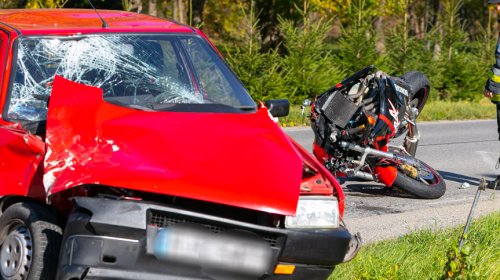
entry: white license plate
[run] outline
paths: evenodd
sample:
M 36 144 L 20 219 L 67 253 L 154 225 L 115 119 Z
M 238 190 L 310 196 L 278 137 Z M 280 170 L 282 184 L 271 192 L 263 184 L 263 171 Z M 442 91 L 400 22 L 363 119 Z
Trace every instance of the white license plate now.
M 205 270 L 211 270 L 235 272 L 251 275 L 262 275 L 269 271 L 273 261 L 272 252 L 268 243 L 256 235 L 252 233 L 244 231 L 228 231 L 216 234 L 201 226 L 185 224 L 181 224 L 166 228 L 161 228 L 158 233 L 154 242 L 154 253 L 157 258 L 168 261 L 200 266 Z

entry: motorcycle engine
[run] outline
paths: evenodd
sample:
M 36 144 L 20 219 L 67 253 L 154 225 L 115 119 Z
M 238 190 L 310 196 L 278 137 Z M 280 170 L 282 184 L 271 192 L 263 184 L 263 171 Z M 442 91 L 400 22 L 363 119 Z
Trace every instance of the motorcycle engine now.
M 337 169 L 358 156 L 339 148 L 339 142 L 344 141 L 353 142 L 359 144 L 366 145 L 369 133 L 371 128 L 370 117 L 374 120 L 377 116 L 376 112 L 378 109 L 378 100 L 375 96 L 376 85 L 372 83 L 373 74 L 368 73 L 348 83 L 344 83 L 329 90 L 318 96 L 313 105 L 311 116 L 311 125 L 315 135 L 315 140 L 316 144 L 323 148 L 326 153 L 331 156 L 331 160 L 329 164 L 331 169 Z

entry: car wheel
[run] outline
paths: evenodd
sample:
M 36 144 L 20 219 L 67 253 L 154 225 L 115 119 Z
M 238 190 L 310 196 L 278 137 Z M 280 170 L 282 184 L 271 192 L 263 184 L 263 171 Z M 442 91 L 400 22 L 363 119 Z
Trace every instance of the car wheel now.
M 18 203 L 9 207 L 0 217 L 0 279 L 7 280 L 26 280 L 55 279 L 62 233 L 61 227 L 57 224 L 57 220 L 53 214 L 45 207 L 32 203 Z

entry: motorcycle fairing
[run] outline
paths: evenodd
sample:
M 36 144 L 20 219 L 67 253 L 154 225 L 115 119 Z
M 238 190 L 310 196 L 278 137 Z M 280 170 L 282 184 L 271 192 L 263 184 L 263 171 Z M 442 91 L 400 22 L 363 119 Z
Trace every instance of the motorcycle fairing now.
M 111 104 L 104 101 L 101 89 L 72 82 L 56 75 L 49 105 L 47 125 L 47 155 L 45 161 L 44 185 L 49 196 L 76 186 L 87 184 L 96 184 L 194 199 L 286 215 L 295 214 L 302 174 L 302 160 L 278 125 L 270 119 L 266 107 L 251 113 L 207 113 L 143 111 Z
M 371 136 L 374 140 L 374 146 L 378 148 L 386 145 L 388 141 L 403 130 L 403 121 L 406 113 L 404 106 L 404 96 L 396 91 L 396 86 L 392 80 L 383 78 L 380 82 L 378 93 L 380 99 L 378 119 L 372 131 Z
M 375 172 L 373 173 L 377 174 L 377 177 L 378 181 L 389 187 L 392 186 L 396 178 L 397 174 L 397 169 L 393 166 L 381 166 L 379 165 L 375 167 Z

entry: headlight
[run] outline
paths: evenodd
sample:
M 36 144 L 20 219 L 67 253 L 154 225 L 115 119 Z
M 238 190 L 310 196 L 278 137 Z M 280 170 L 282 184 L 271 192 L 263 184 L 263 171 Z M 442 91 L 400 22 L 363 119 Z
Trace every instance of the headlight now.
M 333 197 L 319 196 L 301 196 L 299 199 L 295 218 L 289 215 L 285 219 L 285 228 L 335 228 L 339 226 L 339 208 L 337 199 Z

